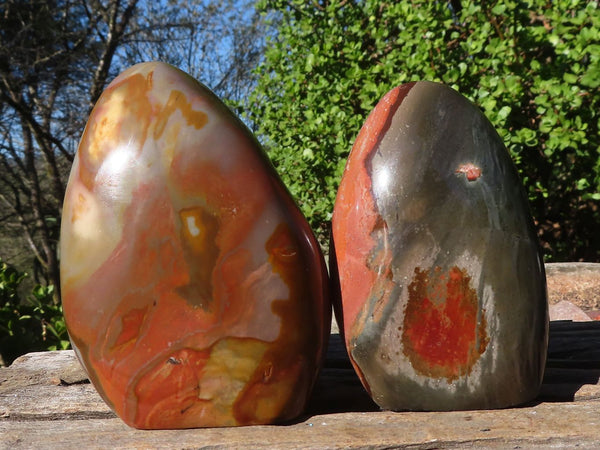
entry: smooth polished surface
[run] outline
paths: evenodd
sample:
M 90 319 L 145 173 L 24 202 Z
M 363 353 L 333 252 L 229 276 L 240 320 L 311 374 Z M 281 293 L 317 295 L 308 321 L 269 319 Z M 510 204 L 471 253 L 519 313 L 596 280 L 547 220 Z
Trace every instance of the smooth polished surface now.
M 144 63 L 128 69 L 109 85 L 94 108 L 82 138 L 67 188 L 61 229 L 61 276 L 64 313 L 73 345 L 99 394 L 127 424 L 139 428 L 180 428 L 274 423 L 295 418 L 303 411 L 323 359 L 330 326 L 330 305 L 327 292 L 327 273 L 320 250 L 309 227 L 250 132 L 209 90 L 178 69 L 161 63 Z
M 333 218 L 333 256 L 331 267 L 339 274 L 338 317 L 343 317 L 343 329 L 350 358 L 365 388 L 382 408 L 397 410 L 439 410 L 501 408 L 522 403 L 535 398 L 542 380 L 548 336 L 548 320 L 545 275 L 528 206 L 517 172 L 499 136 L 478 108 L 450 88 L 430 82 L 416 82 L 393 89 L 380 101 L 365 123 L 352 149 L 337 196 Z

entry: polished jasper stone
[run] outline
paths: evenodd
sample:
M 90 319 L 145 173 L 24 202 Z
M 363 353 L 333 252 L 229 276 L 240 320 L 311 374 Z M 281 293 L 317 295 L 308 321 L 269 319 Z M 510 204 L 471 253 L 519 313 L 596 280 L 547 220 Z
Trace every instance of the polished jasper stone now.
M 329 332 L 330 316 L 326 270 L 320 250 L 307 224 L 249 131 L 209 90 L 179 70 L 161 63 L 145 63 L 130 68 L 110 84 L 95 106 L 81 140 L 67 188 L 61 231 L 61 273 L 64 313 L 73 346 L 99 393 L 126 423 L 137 428 L 178 428 L 272 423 L 291 419 L 302 413 L 320 367 Z
M 545 276 L 527 203 L 518 175 L 499 136 L 478 108 L 450 88 L 430 82 L 417 82 L 394 88 L 380 101 L 365 123 L 352 149 L 335 203 L 332 232 L 334 248 L 331 268 L 339 273 L 338 316 L 342 319 L 346 345 L 352 362 L 366 389 L 382 408 L 397 410 L 438 410 L 500 408 L 525 402 L 537 396 L 545 363 L 548 327 Z

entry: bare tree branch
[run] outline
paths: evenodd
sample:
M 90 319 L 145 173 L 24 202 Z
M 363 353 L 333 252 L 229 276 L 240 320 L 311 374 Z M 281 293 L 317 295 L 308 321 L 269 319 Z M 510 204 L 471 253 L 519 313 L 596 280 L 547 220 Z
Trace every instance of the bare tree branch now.
M 188 2 L 184 0 L 171 0 L 157 3 L 131 0 L 6 0 L 0 7 L 0 145 L 0 203 L 3 208 L 0 221 L 0 237 L 5 242 L 13 236 L 15 244 L 28 249 L 29 264 L 34 258 L 44 270 L 44 278 L 59 290 L 58 259 L 57 250 L 62 204 L 69 169 L 89 113 L 111 77 L 128 66 L 141 61 L 160 60 L 177 65 L 202 81 L 222 96 L 232 101 L 243 101 L 253 82 L 252 68 L 260 56 L 263 32 L 258 14 L 252 13 L 253 0 L 216 0 L 208 2 Z M 23 255 L 22 251 L 13 249 L 11 255 Z

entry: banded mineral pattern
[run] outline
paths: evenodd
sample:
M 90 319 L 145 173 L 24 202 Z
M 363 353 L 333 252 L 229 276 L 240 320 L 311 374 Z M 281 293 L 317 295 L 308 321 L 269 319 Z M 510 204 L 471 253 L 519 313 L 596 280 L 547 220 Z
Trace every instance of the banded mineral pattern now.
M 93 383 L 105 400 L 126 423 L 137 428 L 179 428 L 273 423 L 288 420 L 302 413 L 320 367 L 329 333 L 330 315 L 326 268 L 317 243 L 309 227 L 249 130 L 205 87 L 177 69 L 162 63 L 144 63 L 128 69 L 109 85 L 94 108 L 84 132 L 67 187 L 61 231 L 61 272 L 64 312 L 71 340 Z
M 350 358 L 365 388 L 382 408 L 397 410 L 442 410 L 504 407 L 529 401 L 537 395 L 545 362 L 548 327 L 545 276 L 531 216 L 520 180 L 500 137 L 476 106 L 448 87 L 430 82 L 417 82 L 400 86 L 387 93 L 368 117 L 355 142 L 340 185 L 333 214 L 331 267 L 339 289 L 335 304 Z

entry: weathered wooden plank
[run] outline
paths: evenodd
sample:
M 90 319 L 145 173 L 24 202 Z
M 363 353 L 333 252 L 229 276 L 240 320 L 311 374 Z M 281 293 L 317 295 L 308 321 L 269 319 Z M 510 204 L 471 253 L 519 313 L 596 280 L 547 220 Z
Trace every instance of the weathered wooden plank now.
M 600 360 L 596 359 L 566 359 L 554 358 L 547 361 L 546 370 L 549 368 L 568 368 L 591 369 L 600 369 Z
M 549 328 L 551 333 L 555 335 L 562 332 L 569 334 L 576 335 L 580 332 L 584 330 L 592 330 L 596 332 L 600 332 L 600 321 L 575 322 L 568 320 L 551 321 Z
M 326 363 L 305 417 L 288 425 L 211 429 L 142 431 L 127 428 L 107 407 L 90 384 L 72 352 L 48 352 L 25 355 L 8 368 L 0 369 L 0 448 L 29 448 L 42 446 L 52 448 L 259 448 L 392 448 L 402 446 L 425 448 L 492 448 L 521 447 L 532 448 L 567 447 L 600 448 L 600 432 L 597 425 L 600 412 L 600 358 L 578 359 L 590 346 L 576 344 L 589 341 L 590 336 L 577 339 L 577 331 L 595 329 L 600 337 L 600 328 L 590 325 L 560 323 L 551 325 L 549 358 L 544 384 L 537 400 L 523 407 L 491 411 L 465 411 L 436 413 L 379 411 L 363 389 L 348 360 L 339 335 L 332 335 Z M 568 342 L 581 349 L 565 358 L 565 333 L 570 335 Z
M 597 384 L 600 378 L 600 370 L 598 369 L 561 368 L 550 368 L 546 369 L 543 382 L 545 384 L 562 383 L 566 383 Z
M 542 385 L 537 401 L 552 402 L 578 402 L 591 400 L 600 401 L 600 385 L 596 384 L 568 383 L 564 382 L 562 383 L 546 384 Z
M 600 437 L 597 430 L 598 404 L 594 402 L 578 404 L 541 404 L 527 408 L 514 408 L 506 410 L 432 413 L 352 412 L 312 416 L 301 422 L 285 426 L 259 426 L 239 428 L 144 431 L 131 429 L 118 419 L 59 420 L 30 422 L 20 421 L 0 421 L 0 442 L 4 448 L 30 448 L 42 445 L 46 448 L 194 448 L 288 448 L 292 449 L 363 448 L 381 449 L 415 445 L 421 448 L 515 448 L 519 447 L 532 448 L 566 447 L 595 448 L 600 447 Z

